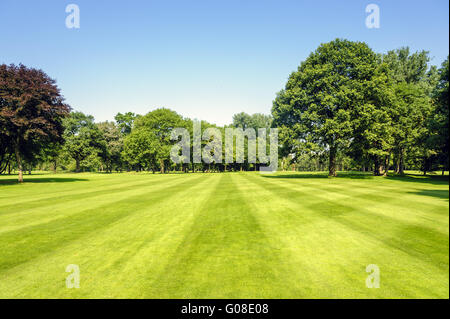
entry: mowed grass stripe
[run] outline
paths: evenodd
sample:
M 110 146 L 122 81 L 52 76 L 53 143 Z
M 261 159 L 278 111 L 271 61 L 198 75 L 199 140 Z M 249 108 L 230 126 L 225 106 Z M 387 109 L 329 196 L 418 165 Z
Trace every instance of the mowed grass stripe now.
M 200 179 L 200 175 L 190 179 L 183 179 L 177 180 L 175 184 L 166 184 L 162 187 L 150 189 L 145 188 L 129 192 L 126 197 L 112 203 L 108 202 L 102 204 L 95 208 L 85 207 L 80 211 L 48 222 L 18 229 L 13 231 L 5 232 L 0 234 L 0 250 L 2 253 L 0 260 L 0 272 L 36 257 L 41 253 L 45 253 L 49 251 L 87 234 L 98 231 L 99 229 L 107 226 L 135 212 L 140 206 L 143 201 L 148 202 L 149 197 L 155 202 L 171 197 L 175 196 L 178 190 L 190 186 L 195 179 Z M 161 191 L 166 196 L 161 196 Z
M 334 297 L 338 293 L 335 288 L 336 278 L 331 270 L 335 267 L 332 263 L 333 247 L 325 239 L 331 237 L 328 228 L 329 222 L 321 216 L 315 215 L 308 207 L 313 200 L 300 193 L 289 192 L 289 198 L 295 198 L 295 201 L 286 201 L 285 197 L 281 197 L 269 187 L 265 187 L 265 179 L 249 174 L 241 174 L 245 180 L 242 184 L 242 188 L 250 190 L 246 193 L 246 200 L 251 205 L 256 217 L 271 243 L 271 245 L 277 249 L 280 256 L 280 263 L 276 268 L 279 273 L 279 282 L 285 285 L 278 290 L 279 298 L 307 298 L 317 296 L 328 298 Z M 334 242 L 343 242 L 334 238 Z M 338 283 L 344 286 L 343 282 Z
M 326 200 L 330 199 L 330 194 L 334 197 L 332 200 L 337 202 L 354 203 L 358 207 L 365 207 L 370 210 L 372 206 L 377 208 L 378 212 L 391 218 L 399 218 L 403 223 L 406 219 L 411 223 L 427 221 L 434 223 L 433 228 L 440 228 L 444 235 L 448 234 L 448 213 L 446 209 L 448 206 L 448 188 L 446 191 L 444 186 L 442 192 L 446 192 L 446 199 L 443 195 L 443 200 L 430 203 L 426 196 L 417 196 L 422 189 L 407 187 L 406 189 L 398 186 L 395 192 L 379 187 L 366 187 L 340 179 L 331 179 L 327 182 L 323 182 L 320 184 L 307 182 L 303 179 L 288 179 L 278 179 L 285 187 L 297 189 L 301 188 L 302 192 L 313 194 Z M 389 185 L 392 181 L 388 180 L 384 182 Z M 435 214 L 432 219 L 430 218 L 430 214 Z M 269 178 L 276 178 L 276 176 L 269 176 Z
M 253 214 L 238 186 L 240 179 L 237 174 L 223 174 L 209 197 L 206 201 L 174 253 L 168 266 L 156 281 L 157 285 L 147 297 L 170 298 L 260 298 L 270 296 L 276 296 L 277 281 L 274 272 L 279 264 L 277 251 L 270 247 Z
M 146 293 L 152 286 L 153 281 L 170 261 L 171 252 L 177 249 L 186 229 L 190 229 L 190 224 L 198 210 L 199 206 L 204 204 L 203 198 L 208 194 L 209 185 L 215 183 L 215 176 L 210 174 L 199 177 L 199 175 L 184 177 L 185 183 L 178 185 L 171 190 L 165 189 L 159 198 L 142 196 L 138 206 L 133 207 L 133 213 L 92 233 L 87 234 L 36 258 L 0 274 L 0 292 L 7 292 L 9 297 L 20 297 L 26 295 L 36 297 L 55 297 L 62 298 L 103 296 L 104 297 L 126 297 L 131 295 L 138 297 Z M 80 289 L 65 289 L 65 266 L 71 263 L 80 265 L 82 282 Z M 32 289 L 39 284 L 40 290 Z M 18 281 L 23 284 L 14 285 Z
M 326 190 L 327 185 L 324 186 L 325 190 L 316 187 L 313 189 L 309 190 L 302 185 L 303 192 L 310 197 L 319 199 L 310 205 L 311 210 L 319 211 L 333 218 L 338 222 L 354 229 L 358 231 L 367 233 L 383 242 L 385 244 L 397 249 L 407 252 L 430 262 L 435 265 L 448 269 L 448 261 L 444 262 L 449 248 L 448 243 L 448 221 L 442 220 L 444 227 L 442 232 L 423 223 L 409 221 L 408 210 L 403 211 L 402 214 L 397 214 L 395 210 L 389 208 L 389 202 L 396 200 L 396 197 L 383 196 L 381 200 L 376 193 L 368 194 L 363 196 L 354 194 L 355 191 L 353 187 L 347 187 L 341 183 L 338 192 L 336 188 L 332 191 Z M 291 183 L 288 187 L 283 180 L 275 185 L 275 189 L 285 189 L 285 193 L 297 190 Z M 412 237 L 408 238 L 401 236 L 393 236 L 389 234 L 396 234 L 403 229 L 407 229 L 411 233 Z M 374 229 L 372 229 L 374 225 L 379 225 Z M 319 202 L 321 208 L 317 207 Z M 430 248 L 432 252 L 430 255 Z
M 372 297 L 365 287 L 365 268 L 367 264 L 365 251 L 354 243 L 360 238 L 360 234 L 347 229 L 333 220 L 332 213 L 339 214 L 338 210 L 329 211 L 329 207 L 323 208 L 315 196 L 309 196 L 309 192 L 300 192 L 296 190 L 279 188 L 268 183 L 275 183 L 259 176 L 249 174 L 244 177 L 260 189 L 253 191 L 249 197 L 258 212 L 260 212 L 260 221 L 269 236 L 278 245 L 285 256 L 285 272 L 289 278 L 284 279 L 290 283 L 290 293 L 285 292 L 284 298 L 307 298 L 312 297 L 327 298 L 365 296 Z M 315 206 L 323 211 L 319 213 L 311 206 Z M 348 276 L 337 276 L 341 272 L 348 274 Z M 269 206 L 262 198 L 270 199 Z M 354 289 L 349 293 L 346 288 L 350 286 Z
M 112 182 L 115 178 L 116 174 L 106 175 L 108 174 L 99 174 L 95 177 L 90 173 L 63 173 L 57 174 L 41 173 L 43 174 L 29 175 L 24 175 L 24 179 L 25 183 L 21 184 L 17 183 L 17 176 L 10 176 L 6 175 L 0 176 L 0 186 L 1 194 L 0 198 L 9 198 L 13 197 L 25 199 L 42 195 L 52 195 L 56 193 L 64 194 L 65 190 L 73 191 L 76 184 L 87 182 L 92 182 L 88 184 L 84 183 L 85 187 L 90 188 L 94 188 L 97 186 L 104 186 Z M 131 174 L 123 174 L 123 179 L 126 180 L 126 176 Z
M 371 298 L 377 296 L 376 291 L 368 290 L 365 286 L 365 266 L 370 263 L 371 256 L 366 253 L 372 246 L 376 247 L 377 243 L 372 240 L 366 241 L 362 247 L 359 240 L 364 240 L 364 236 L 357 232 L 348 229 L 344 226 L 336 223 L 328 212 L 317 214 L 313 206 L 317 206 L 316 198 L 308 198 L 307 194 L 281 191 L 288 194 L 289 201 L 284 197 L 278 195 L 276 188 L 266 187 L 266 180 L 256 175 L 243 175 L 258 188 L 248 193 L 248 201 L 252 203 L 258 213 L 260 222 L 268 235 L 279 248 L 284 257 L 281 259 L 285 262 L 278 267 L 286 277 L 281 281 L 286 282 L 286 287 L 283 291 L 283 298 L 359 298 L 364 297 Z M 270 204 L 263 199 L 269 199 Z M 344 277 L 338 274 L 347 274 Z
M 356 220 L 352 214 L 352 212 L 359 216 L 363 217 L 364 221 L 361 226 L 371 225 L 372 218 L 374 223 L 379 223 L 383 226 L 387 226 L 396 225 L 396 222 L 403 227 L 408 227 L 413 230 L 412 234 L 419 232 L 425 236 L 418 239 L 429 239 L 429 241 L 419 240 L 413 236 L 413 242 L 418 245 L 422 244 L 431 246 L 430 241 L 435 249 L 441 251 L 446 248 L 439 245 L 435 245 L 435 239 L 439 243 L 448 246 L 448 206 L 448 202 L 444 200 L 433 205 L 423 206 L 421 202 L 416 202 L 410 199 L 410 194 L 404 194 L 399 198 L 398 194 L 390 194 L 386 192 L 374 191 L 369 189 L 363 190 L 359 189 L 336 180 L 332 180 L 332 183 L 317 187 L 307 188 L 302 182 L 301 186 L 303 191 L 321 198 L 320 203 L 324 200 L 330 205 L 330 212 L 335 215 L 332 209 L 338 205 L 343 205 L 343 211 L 349 212 L 342 217 L 348 218 L 351 222 Z M 294 186 L 294 183 L 283 180 L 281 182 L 285 189 L 296 189 L 300 183 Z M 433 219 L 427 218 L 430 214 L 436 214 Z M 428 251 L 428 249 L 417 249 L 417 251 Z M 398 243 L 399 248 L 404 245 Z M 312 204 L 312 208 L 315 209 L 315 204 Z M 283 185 L 289 182 L 289 186 Z M 280 188 L 280 183 L 276 185 Z
M 109 191 L 109 189 L 77 195 L 61 200 L 57 196 L 54 200 L 50 200 L 43 206 L 38 205 L 26 206 L 28 208 L 5 214 L 0 214 L 0 232 L 10 231 L 39 224 L 48 222 L 55 219 L 66 217 L 71 214 L 77 213 L 87 209 L 93 209 L 97 207 L 101 207 L 105 202 L 112 203 L 125 199 L 131 195 L 136 194 L 146 186 L 154 186 L 155 190 L 165 185 L 170 185 L 177 182 L 180 178 L 171 178 L 167 179 L 146 181 L 131 185 L 127 184 L 113 191 Z
M 22 188 L 11 185 L 1 187 L 11 196 L 0 198 L 0 206 L 19 197 L 24 188 L 29 196 L 34 188 L 43 197 L 46 189 L 57 202 L 59 193 L 66 195 L 73 190 L 75 199 L 67 198 L 66 213 L 62 202 L 39 209 L 39 205 L 8 214 L 9 227 L 16 231 L 0 228 L 14 236 L 0 237 L 0 262 L 10 260 L 0 272 L 0 297 L 35 298 L 313 298 L 448 298 L 448 191 L 448 182 L 427 178 L 390 178 L 342 177 L 331 179 L 304 174 L 278 174 L 273 177 L 264 177 L 256 173 L 222 173 L 214 174 L 151 175 L 147 174 L 81 174 L 86 181 L 58 183 L 28 183 Z M 118 192 L 87 197 L 84 203 L 75 193 L 101 191 L 95 185 L 117 185 L 122 178 L 131 188 Z M 81 268 L 81 289 L 65 289 L 65 266 L 76 263 Z M 365 284 L 367 264 L 377 264 L 381 271 L 381 289 L 368 289 Z
M 300 192 L 291 185 L 282 185 L 284 180 L 266 183 L 262 182 L 263 177 L 252 175 L 245 176 L 270 192 L 274 192 L 278 195 L 270 198 L 280 197 L 294 204 L 302 203 L 298 214 L 306 215 L 303 219 L 315 220 L 311 213 L 316 216 L 315 225 L 319 225 L 319 229 L 315 228 L 312 237 L 318 240 L 316 233 L 322 228 L 325 232 L 320 237 L 328 238 L 338 233 L 342 233 L 350 238 L 360 236 L 361 243 L 355 246 L 360 252 L 371 251 L 368 247 L 372 247 L 373 251 L 385 250 L 383 254 L 389 253 L 394 260 L 405 260 L 398 255 L 404 254 L 409 261 L 402 265 L 388 265 L 393 281 L 402 278 L 409 282 L 409 278 L 403 278 L 402 274 L 408 273 L 408 267 L 414 267 L 422 281 L 415 281 L 413 286 L 417 287 L 417 282 L 421 283 L 422 291 L 428 290 L 429 284 L 426 280 L 431 280 L 441 288 L 437 291 L 429 292 L 436 296 L 448 295 L 448 287 L 442 284 L 448 281 L 448 235 L 443 234 L 428 227 L 423 227 L 408 223 L 403 223 L 386 217 L 378 213 L 365 209 L 374 205 L 368 204 L 359 206 L 350 200 L 344 205 L 341 201 L 337 202 L 336 198 L 330 194 L 327 199 L 317 200 L 317 194 L 322 192 L 318 189 L 305 192 Z M 411 297 L 416 297 L 407 287 L 400 291 L 394 283 L 391 287 L 396 287 L 395 291 L 390 291 L 391 295 L 405 294 Z M 358 251 L 354 251 L 351 255 L 346 256 L 342 261 L 352 260 L 353 256 L 358 255 Z M 322 247 L 325 245 L 318 245 L 312 242 L 311 247 Z M 321 252 L 319 256 L 327 253 Z M 353 192 L 351 187 L 348 192 Z M 345 249 L 350 252 L 350 247 Z M 333 254 L 332 249 L 328 253 Z M 329 245 L 334 246 L 331 241 Z M 349 246 L 343 244 L 338 246 Z M 347 255 L 344 251 L 342 255 Z M 407 236 L 410 233 L 412 237 Z
M 273 178 L 280 181 L 291 182 L 303 185 L 317 185 L 323 190 L 327 185 L 340 187 L 341 183 L 353 187 L 353 191 L 364 190 L 370 190 L 376 192 L 391 194 L 402 194 L 400 195 L 411 194 L 412 199 L 419 202 L 425 197 L 415 195 L 427 191 L 437 193 L 435 196 L 448 200 L 448 178 L 443 178 L 439 176 L 428 177 L 420 176 L 393 176 L 381 177 L 372 176 L 367 173 L 363 174 L 359 174 L 344 172 L 339 173 L 339 177 L 329 179 L 326 173 L 318 174 L 312 174 L 279 172 L 273 175 L 264 175 L 265 178 Z
M 96 196 L 100 194 L 115 191 L 120 192 L 124 188 L 138 186 L 141 184 L 147 184 L 158 180 L 155 176 L 160 177 L 160 175 L 150 176 L 152 175 L 136 175 L 131 179 L 127 178 L 126 174 L 120 175 L 122 176 L 112 175 L 110 182 L 100 183 L 87 179 L 75 182 L 69 182 L 70 185 L 65 185 L 60 187 L 54 192 L 46 192 L 42 194 L 35 194 L 21 198 L 19 202 L 15 201 L 14 198 L 8 198 L 4 204 L 0 204 L 0 216 L 9 213 L 15 213 L 18 211 L 22 211 L 28 208 L 32 208 L 36 206 L 43 207 L 43 205 L 51 205 L 55 203 L 75 199 L 80 196 L 84 198 L 92 196 Z M 166 179 L 159 179 L 160 182 L 166 182 L 180 177 L 178 175 L 172 175 Z M 62 184 L 58 181 L 58 185 Z M 119 177 L 124 177 L 123 179 Z

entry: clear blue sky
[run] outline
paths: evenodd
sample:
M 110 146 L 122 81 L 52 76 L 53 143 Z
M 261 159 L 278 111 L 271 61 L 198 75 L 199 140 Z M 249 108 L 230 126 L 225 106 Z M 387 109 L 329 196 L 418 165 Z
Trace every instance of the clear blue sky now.
M 170 107 L 184 116 L 202 119 L 221 125 L 231 122 L 232 115 L 240 111 L 269 113 L 276 93 L 283 87 L 289 74 L 321 43 L 340 38 L 364 41 L 378 53 L 408 45 L 414 50 L 429 49 L 433 64 L 440 65 L 448 54 L 449 20 L 448 0 L 414 1 L 321 1 L 207 0 L 176 1 L 50 0 L 0 0 L 0 63 L 22 63 L 28 66 L 41 68 L 56 80 L 68 102 L 73 108 L 95 116 L 97 121 L 112 120 L 116 113 L 130 111 L 143 114 L 157 107 Z M 368 29 L 365 25 L 365 8 L 370 2 L 380 6 L 380 29 Z M 71 3 L 79 5 L 81 16 L 81 29 L 67 29 L 65 7 Z

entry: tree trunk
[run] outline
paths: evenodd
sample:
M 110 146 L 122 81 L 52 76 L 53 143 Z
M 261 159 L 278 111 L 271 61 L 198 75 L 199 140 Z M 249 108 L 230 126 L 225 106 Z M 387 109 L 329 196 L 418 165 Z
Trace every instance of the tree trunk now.
M 337 176 L 336 169 L 336 154 L 337 150 L 335 146 L 331 146 L 333 147 L 330 147 L 329 160 L 329 176 L 333 177 Z
M 56 173 L 57 167 L 57 161 L 55 158 L 53 165 L 53 172 Z
M 378 156 L 376 156 L 374 160 L 374 165 L 373 174 L 374 176 L 378 176 L 380 175 L 381 167 L 380 162 Z
M 160 173 L 163 174 L 164 172 L 164 161 L 162 160 L 160 160 Z
M 400 155 L 396 154 L 394 156 L 394 172 L 395 174 L 399 174 L 400 168 L 400 163 L 399 156 Z
M 23 171 L 22 162 L 20 154 L 18 145 L 16 144 L 15 148 L 15 152 L 18 169 L 18 182 L 21 183 L 23 182 Z
M 387 176 L 389 168 L 390 156 L 391 155 L 386 155 L 385 158 L 384 169 L 383 176 Z
M 399 157 L 400 155 L 399 164 L 399 172 L 397 173 L 401 174 L 404 174 L 404 159 L 403 150 L 400 150 L 400 152 Z
M 77 158 L 76 161 L 76 172 L 80 172 L 80 162 Z

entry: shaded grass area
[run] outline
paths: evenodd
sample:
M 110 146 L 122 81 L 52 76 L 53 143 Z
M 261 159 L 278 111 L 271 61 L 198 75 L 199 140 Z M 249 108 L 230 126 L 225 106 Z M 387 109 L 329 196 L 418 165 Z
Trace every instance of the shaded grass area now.
M 0 176 L 0 297 L 25 298 L 342 298 L 449 298 L 449 199 L 448 177 L 417 175 L 378 177 L 356 172 L 340 174 L 338 178 L 327 178 L 326 173 L 285 173 L 262 175 L 255 173 L 187 174 L 46 174 L 26 176 L 27 183 L 18 186 L 9 176 Z M 66 268 L 70 263 L 80 266 L 81 281 L 79 290 L 65 288 Z M 369 290 L 365 285 L 368 264 L 378 264 L 381 275 L 381 288 Z
M 424 175 L 417 172 L 409 172 L 401 175 L 391 172 L 384 178 L 392 180 L 408 182 L 426 183 L 433 184 L 449 184 L 449 175 L 440 175 L 434 174 Z M 283 178 L 290 179 L 288 178 L 300 179 L 323 178 L 323 179 L 328 178 L 328 172 L 296 172 L 292 173 L 288 172 L 282 172 L 272 175 L 264 175 L 264 177 L 269 178 Z M 343 172 L 339 172 L 337 176 L 332 178 L 345 179 L 376 179 L 381 177 L 379 176 L 375 176 L 370 172 L 348 171 Z
M 28 178 L 31 176 L 26 176 L 26 183 L 64 183 L 69 182 L 84 181 L 88 181 L 88 179 L 76 178 L 53 177 L 43 177 L 35 178 L 35 175 L 33 175 L 33 178 Z M 14 185 L 18 184 L 17 178 L 13 178 L 9 177 L 9 178 L 5 179 L 7 178 L 0 179 L 0 185 Z

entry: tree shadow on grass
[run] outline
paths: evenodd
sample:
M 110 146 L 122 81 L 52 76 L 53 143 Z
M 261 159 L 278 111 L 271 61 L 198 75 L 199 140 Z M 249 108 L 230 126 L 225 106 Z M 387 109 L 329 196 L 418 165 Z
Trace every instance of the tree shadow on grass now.
M 407 174 L 403 175 L 390 175 L 386 177 L 386 178 L 390 180 L 401 181 L 419 183 L 431 184 L 436 185 L 444 185 L 449 183 L 449 176 L 431 175 L 410 174 Z
M 24 178 L 24 182 L 25 184 L 32 183 L 62 183 L 71 182 L 84 181 L 88 181 L 88 179 L 80 178 L 62 178 L 58 177 L 36 178 L 29 178 L 27 179 L 25 175 Z M 3 185 L 12 185 L 19 184 L 16 176 L 15 178 L 1 179 L 0 180 L 0 186 Z
M 266 174 L 262 175 L 263 177 L 270 178 L 293 179 L 325 179 L 329 178 L 328 173 L 326 172 L 317 173 L 297 172 L 299 173 L 285 174 L 279 174 L 272 175 Z M 335 178 L 339 178 L 360 179 L 371 179 L 375 177 L 371 173 L 355 172 L 339 172 Z
M 328 178 L 328 176 L 323 174 L 304 174 L 298 173 L 300 174 L 291 174 L 273 175 L 269 175 L 267 174 L 261 175 L 262 177 L 267 178 L 288 179 L 301 179 L 320 178 Z
M 429 196 L 445 200 L 449 201 L 449 191 L 447 190 L 419 190 L 421 191 L 413 192 L 409 192 L 410 194 L 414 194 L 426 196 Z
M 384 178 L 388 180 L 409 182 L 422 183 L 437 185 L 444 185 L 449 183 L 449 176 L 431 175 L 411 174 L 397 175 L 393 173 L 389 173 L 387 177 L 378 176 L 374 176 L 372 172 L 339 172 L 336 178 L 349 179 L 363 179 L 368 180 L 376 178 Z M 269 174 L 261 175 L 266 178 L 285 179 L 324 179 L 329 178 L 327 172 L 313 173 L 306 173 L 299 172 L 295 173 L 284 173 L 271 175 Z

